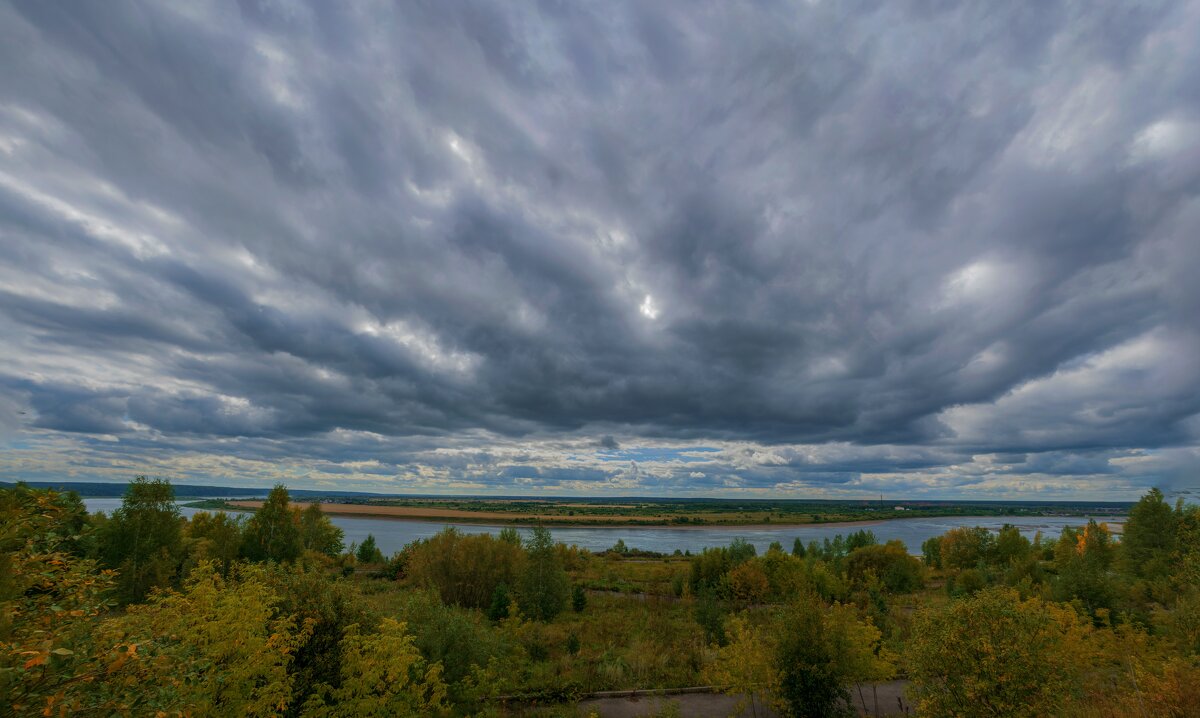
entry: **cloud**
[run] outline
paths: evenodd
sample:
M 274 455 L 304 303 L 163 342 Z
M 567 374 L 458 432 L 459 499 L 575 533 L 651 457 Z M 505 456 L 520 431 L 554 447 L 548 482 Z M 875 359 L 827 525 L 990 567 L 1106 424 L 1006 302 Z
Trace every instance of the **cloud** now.
M 503 491 L 535 484 L 572 492 L 841 492 L 1133 494 L 1154 483 L 1184 483 L 1200 439 L 1200 376 L 1196 372 L 1200 211 L 1200 13 L 1192 3 L 994 6 L 681 3 L 514 7 L 464 1 L 418 6 L 371 2 L 352 8 L 307 4 L 71 7 L 16 0 L 0 13 L 0 304 L 0 476 L 104 476 L 152 470 L 193 480 L 327 482 L 405 490 Z M 645 450 L 631 470 L 603 454 Z

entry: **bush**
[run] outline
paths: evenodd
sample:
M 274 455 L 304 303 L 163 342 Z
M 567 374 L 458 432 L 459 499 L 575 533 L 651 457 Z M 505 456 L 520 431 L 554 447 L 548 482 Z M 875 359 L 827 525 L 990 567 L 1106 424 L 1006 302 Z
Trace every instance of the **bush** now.
M 954 601 L 947 609 L 924 611 L 918 615 L 907 654 L 913 695 L 922 715 L 938 718 L 942 716 L 984 715 L 1014 718 L 1055 715 L 1078 688 L 1083 627 L 1073 609 L 1034 598 L 1023 601 L 1012 589 L 1000 588 L 981 591 L 974 596 Z
M 893 541 L 883 545 L 873 545 L 857 549 L 851 553 L 847 562 L 847 575 L 852 583 L 863 583 L 868 573 L 874 574 L 886 590 L 893 593 L 910 593 L 924 586 L 924 572 L 919 560 L 909 555 L 902 542 Z

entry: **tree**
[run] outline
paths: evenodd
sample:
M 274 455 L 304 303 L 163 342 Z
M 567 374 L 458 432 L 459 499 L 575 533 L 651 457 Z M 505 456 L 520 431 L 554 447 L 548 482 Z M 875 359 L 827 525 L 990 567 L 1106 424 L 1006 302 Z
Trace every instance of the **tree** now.
M 573 612 L 579 613 L 585 610 L 587 605 L 587 597 L 586 592 L 582 585 L 577 584 L 573 587 L 571 600 Z
M 174 501 L 174 491 L 167 480 L 151 480 L 139 475 L 129 486 L 120 508 L 115 511 L 105 526 L 102 538 L 102 558 L 105 565 L 118 571 L 118 594 L 122 601 L 128 603 L 142 600 L 152 588 L 169 586 L 176 576 L 182 555 L 182 541 L 180 512 Z
M 1115 586 L 1109 572 L 1114 556 L 1115 546 L 1107 527 L 1090 520 L 1082 531 L 1069 527 L 1064 528 L 1055 549 L 1055 565 L 1059 573 L 1054 583 L 1054 597 L 1058 600 L 1067 601 L 1078 600 L 1090 615 L 1096 616 L 1099 610 L 1112 608 L 1115 595 Z
M 8 710 L 14 715 L 61 715 L 90 712 L 100 716 L 114 713 L 124 697 L 97 690 L 93 683 L 96 677 L 121 673 L 113 647 L 96 637 L 96 620 L 109 608 L 106 596 L 115 584 L 112 570 L 98 571 L 95 560 L 78 558 L 71 551 L 75 543 L 70 532 L 78 525 L 69 501 L 63 500 L 63 495 L 51 490 L 32 490 L 20 484 L 13 488 L 0 490 L 0 697 L 0 712 Z
M 290 507 L 289 497 L 286 487 L 278 483 L 272 490 L 263 504 L 248 521 L 243 537 L 242 554 L 251 561 L 267 561 L 286 562 L 293 561 L 300 555 L 302 548 L 300 532 L 296 519 Z
M 694 615 L 696 622 L 703 630 L 705 642 L 724 645 L 726 641 L 725 624 L 725 611 L 712 587 L 704 587 L 696 594 L 697 598 L 694 609 Z
M 922 550 L 923 559 L 926 565 L 934 568 L 941 569 L 943 565 L 941 556 L 942 536 L 935 536 L 924 541 L 921 546 Z
M 191 562 L 210 560 L 216 563 L 223 576 L 228 576 L 233 563 L 239 558 L 242 540 L 242 521 L 224 512 L 213 514 L 206 512 L 196 512 L 188 522 L 186 530 L 187 536 L 194 541 L 189 550 Z
M 367 538 L 357 548 L 356 553 L 356 557 L 360 563 L 378 563 L 383 561 L 383 556 L 374 539 L 373 534 L 368 534 Z
M 549 529 L 539 526 L 534 528 L 527 545 L 528 560 L 525 569 L 518 598 L 521 609 L 530 618 L 545 621 L 552 620 L 562 609 L 566 603 L 569 591 L 569 581 L 560 556 L 556 550 Z
M 1032 545 L 1028 539 L 1021 535 L 1020 530 L 1012 524 L 1005 524 L 998 533 L 995 544 L 995 560 L 997 564 L 1005 566 L 1024 561 L 1032 552 Z
M 767 632 L 752 626 L 743 618 L 737 617 L 730 622 L 729 638 L 726 644 L 716 650 L 713 660 L 705 667 L 703 675 L 706 682 L 722 687 L 722 692 L 742 697 L 732 711 L 741 716 L 748 702 L 753 716 L 758 716 L 758 707 L 767 697 L 778 693 L 780 678 L 774 655 L 775 645 Z
M 804 558 L 806 553 L 805 546 L 801 538 L 798 537 L 794 539 L 792 550 L 792 555 L 800 558 Z
M 277 609 L 280 599 L 269 586 L 264 567 L 243 565 L 226 581 L 211 563 L 204 563 L 191 573 L 181 592 L 156 595 L 149 604 L 132 606 L 128 613 L 103 624 L 101 631 L 111 645 L 127 646 L 125 663 L 130 668 L 117 679 L 107 679 L 105 688 L 136 689 L 140 694 L 137 712 L 194 715 L 279 716 L 293 697 L 293 682 L 288 670 L 295 650 L 308 629 Z
M 891 658 L 880 646 L 881 635 L 873 625 L 858 619 L 852 606 L 837 604 L 827 608 L 814 596 L 805 596 L 793 603 L 786 612 L 778 629 L 779 645 L 776 657 L 779 673 L 778 697 L 786 715 L 802 718 L 853 715 L 849 686 L 857 682 L 887 679 L 892 673 Z
M 429 539 L 411 544 L 406 548 L 408 580 L 415 585 L 435 589 L 443 602 L 464 607 L 484 609 L 495 603 L 497 590 L 503 584 L 506 597 L 508 587 L 517 585 L 524 566 L 525 554 L 520 545 L 488 534 L 466 535 L 454 528 L 447 528 Z M 507 602 L 503 614 L 507 616 Z
M 302 546 L 305 550 L 309 550 L 331 556 L 338 556 L 344 549 L 344 533 L 341 528 L 334 525 L 321 509 L 320 501 L 312 501 L 299 513 L 299 527 Z
M 487 611 L 487 615 L 490 620 L 497 622 L 509 617 L 512 600 L 507 587 L 506 583 L 500 583 L 494 589 L 491 603 Z
M 1013 718 L 1056 715 L 1078 684 L 1081 661 L 1078 656 L 1084 629 L 1072 608 L 1035 599 L 1022 600 L 1016 591 L 1005 588 L 992 588 L 953 602 L 945 609 L 927 609 L 918 614 L 907 654 L 913 695 L 922 716 L 941 717 L 979 715 Z
M 730 571 L 727 578 L 730 597 L 738 601 L 749 604 L 764 601 L 767 595 L 770 587 L 767 575 L 757 561 L 748 561 L 737 566 Z
M 442 678 L 441 663 L 430 664 L 423 658 L 405 624 L 391 619 L 384 619 L 378 633 L 364 635 L 353 626 L 342 642 L 341 679 L 337 687 L 321 684 L 303 707 L 303 718 L 350 718 L 361 716 L 385 718 L 390 716 L 415 717 L 444 713 L 448 708 L 446 701 L 447 688 Z
M 847 561 L 847 576 L 852 582 L 865 583 L 868 573 L 872 573 L 882 584 L 887 591 L 894 593 L 907 593 L 920 589 L 924 584 L 924 574 L 920 561 L 909 555 L 903 543 L 898 541 L 891 541 L 884 545 L 871 545 L 856 549 L 850 555 Z
M 981 564 L 987 565 L 993 558 L 995 538 L 988 529 L 980 527 L 957 527 L 949 530 L 941 537 L 940 546 L 941 564 L 948 569 L 962 569 L 975 568 Z
M 1121 544 L 1122 562 L 1126 572 L 1139 577 L 1152 579 L 1170 574 L 1172 567 L 1170 560 L 1175 547 L 1178 516 L 1166 502 L 1161 491 L 1155 487 L 1140 499 L 1131 509 L 1125 526 Z

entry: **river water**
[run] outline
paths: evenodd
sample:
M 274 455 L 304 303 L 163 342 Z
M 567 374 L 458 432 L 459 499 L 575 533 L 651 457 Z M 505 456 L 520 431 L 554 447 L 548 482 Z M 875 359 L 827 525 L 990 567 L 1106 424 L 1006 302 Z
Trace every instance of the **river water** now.
M 908 518 L 848 524 L 825 524 L 779 527 L 715 527 L 693 528 L 658 527 L 551 527 L 554 540 L 594 551 L 610 548 L 620 539 L 630 548 L 670 553 L 676 550 L 697 552 L 706 547 L 723 546 L 740 537 L 755 545 L 761 555 L 773 541 L 779 541 L 789 552 L 796 537 L 808 542 L 850 533 L 860 528 L 870 529 L 881 543 L 899 538 L 913 554 L 919 552 L 922 541 L 955 527 L 979 525 L 996 531 L 1006 523 L 1015 524 L 1030 539 L 1038 531 L 1057 538 L 1063 527 L 1086 524 L 1088 517 L 988 517 Z M 382 553 L 389 555 L 416 539 L 431 537 L 446 526 L 454 526 L 464 533 L 498 533 L 503 527 L 499 525 L 443 523 L 382 518 L 331 516 L 331 521 L 344 530 L 346 543 L 360 543 L 369 535 L 373 535 Z M 121 498 L 85 498 L 84 502 L 90 511 L 110 512 L 121 505 Z M 1124 517 L 1098 516 L 1097 521 L 1122 521 Z M 184 516 L 190 516 L 198 510 L 180 507 Z M 519 528 L 520 533 L 528 535 L 529 529 Z

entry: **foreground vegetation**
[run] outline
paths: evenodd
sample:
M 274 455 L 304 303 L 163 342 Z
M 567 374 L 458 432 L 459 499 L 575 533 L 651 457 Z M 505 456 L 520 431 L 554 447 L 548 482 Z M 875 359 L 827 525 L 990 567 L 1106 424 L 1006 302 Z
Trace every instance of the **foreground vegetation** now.
M 17 486 L 0 493 L 0 709 L 15 715 L 140 715 L 287 716 L 576 714 L 575 701 L 593 690 L 713 685 L 790 716 L 850 715 L 863 701 L 861 685 L 901 677 L 919 716 L 1200 716 L 1200 508 L 1167 504 L 1156 490 L 1133 506 L 1120 543 L 1096 522 L 1030 541 L 1015 530 L 955 529 L 926 543 L 918 560 L 899 542 L 880 544 L 867 529 L 820 543 L 775 545 L 762 555 L 742 540 L 692 556 L 654 556 L 619 545 L 599 554 L 555 543 L 543 527 L 525 541 L 511 528 L 496 535 L 465 535 L 450 529 L 385 558 L 371 540 L 349 548 L 318 506 L 294 507 L 282 486 L 251 516 L 204 512 L 182 519 L 168 483 L 137 479 L 113 516 L 88 515 L 77 495 Z

